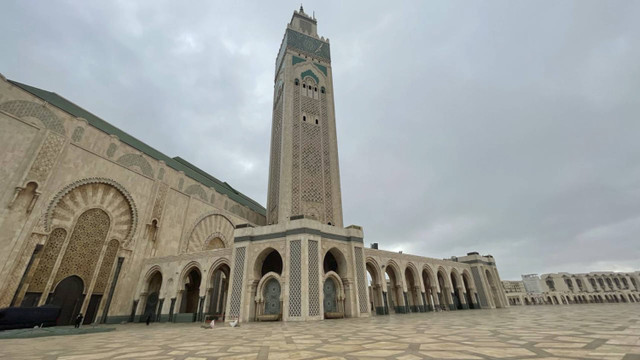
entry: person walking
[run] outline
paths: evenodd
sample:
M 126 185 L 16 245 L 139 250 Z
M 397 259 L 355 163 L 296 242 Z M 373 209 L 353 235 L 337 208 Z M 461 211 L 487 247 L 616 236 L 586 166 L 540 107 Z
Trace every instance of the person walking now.
M 149 326 L 151 319 L 151 315 L 148 315 L 146 321 L 146 325 Z
M 82 322 L 83 318 L 83 317 L 82 313 L 79 313 L 75 320 L 75 328 L 79 328 Z

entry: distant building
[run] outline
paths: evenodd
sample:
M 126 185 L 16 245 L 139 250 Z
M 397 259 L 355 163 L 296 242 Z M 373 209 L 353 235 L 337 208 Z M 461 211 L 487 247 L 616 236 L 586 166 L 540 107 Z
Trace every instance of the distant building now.
M 522 275 L 522 281 L 524 285 L 525 289 L 525 292 L 533 294 L 541 294 L 543 291 L 540 278 L 537 274 L 525 274 L 527 275 Z
M 546 304 L 550 305 L 596 303 L 640 303 L 640 271 L 626 273 L 606 272 L 593 272 L 585 274 L 556 273 L 552 274 L 544 274 L 540 277 L 536 274 L 522 275 L 522 281 L 501 281 L 510 305 L 525 305 Z

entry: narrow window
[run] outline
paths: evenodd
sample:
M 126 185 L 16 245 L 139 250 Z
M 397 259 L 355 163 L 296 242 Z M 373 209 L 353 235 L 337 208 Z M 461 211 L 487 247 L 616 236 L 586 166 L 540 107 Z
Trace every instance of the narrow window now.
M 299 80 L 297 79 L 296 78 L 294 82 L 297 87 L 299 84 Z
M 303 116 L 303 121 L 306 121 L 306 116 Z
M 306 84 L 303 84 L 303 88 L 306 88 Z
M 323 93 L 325 93 L 325 89 L 323 86 L 321 89 L 321 93 L 325 94 Z
M 317 92 L 317 87 L 315 87 L 314 90 L 315 91 Z
M 317 118 L 315 121 L 316 124 L 319 124 L 319 122 Z

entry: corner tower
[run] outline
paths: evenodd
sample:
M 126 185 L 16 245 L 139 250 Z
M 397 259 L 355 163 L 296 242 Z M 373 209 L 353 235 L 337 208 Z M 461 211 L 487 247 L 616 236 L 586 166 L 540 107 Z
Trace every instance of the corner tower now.
M 301 6 L 300 11 L 295 11 L 286 29 L 276 61 L 269 177 L 267 208 L 267 224 L 275 224 L 284 222 L 302 215 L 322 223 L 339 227 L 343 227 L 337 143 L 329 40 L 317 35 L 317 19 L 307 15 Z

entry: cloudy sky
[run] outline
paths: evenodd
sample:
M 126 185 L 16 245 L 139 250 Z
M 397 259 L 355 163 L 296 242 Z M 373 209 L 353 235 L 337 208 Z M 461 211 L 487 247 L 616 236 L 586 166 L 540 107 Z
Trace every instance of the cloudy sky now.
M 640 249 L 640 1 L 483 1 L 375 2 L 315 1 L 304 3 L 307 14 L 315 11 L 320 34 L 331 39 L 345 224 L 363 225 L 366 243 L 379 242 L 382 248 L 441 258 L 473 251 L 495 255 L 503 279 L 516 279 L 524 273 L 639 270 Z M 57 92 L 166 154 L 183 157 L 265 205 L 266 199 L 274 64 L 285 26 L 300 2 L 164 1 L 122 1 L 5 1 L 0 16 L 0 72 L 8 78 Z

